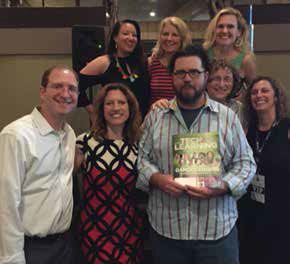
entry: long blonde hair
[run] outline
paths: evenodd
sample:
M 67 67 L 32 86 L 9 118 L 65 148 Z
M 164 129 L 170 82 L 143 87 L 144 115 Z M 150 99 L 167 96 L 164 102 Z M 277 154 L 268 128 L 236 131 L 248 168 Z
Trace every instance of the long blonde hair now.
M 191 33 L 187 25 L 181 18 L 172 16 L 171 17 L 167 17 L 163 19 L 160 23 L 159 28 L 159 34 L 157 42 L 155 46 L 152 51 L 152 55 L 158 58 L 162 58 L 164 54 L 164 50 L 161 48 L 160 41 L 160 37 L 165 26 L 169 24 L 170 25 L 174 26 L 179 34 L 181 39 L 181 45 L 180 50 L 183 50 L 184 48 L 192 43 L 191 34 Z
M 239 30 L 241 34 L 239 38 L 237 38 L 234 44 L 234 46 L 237 50 L 241 51 L 242 50 L 248 51 L 249 49 L 249 32 L 248 27 L 246 21 L 238 10 L 231 7 L 226 7 L 228 8 L 221 9 L 210 22 L 207 28 L 205 33 L 203 47 L 207 50 L 212 47 L 213 47 L 215 42 L 216 36 L 216 29 L 219 19 L 224 15 L 233 15 L 236 17 L 237 21 L 238 30 Z

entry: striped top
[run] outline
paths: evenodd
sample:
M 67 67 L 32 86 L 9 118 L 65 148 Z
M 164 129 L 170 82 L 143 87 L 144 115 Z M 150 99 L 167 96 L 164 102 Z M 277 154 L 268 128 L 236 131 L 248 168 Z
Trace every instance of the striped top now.
M 158 59 L 154 57 L 153 56 L 151 64 L 149 66 L 150 81 L 151 97 L 151 104 L 160 99 L 164 98 L 170 100 L 175 96 L 175 93 L 173 89 L 172 82 L 172 77 L 167 68 L 161 63 L 159 59 Z
M 153 228 L 161 235 L 172 239 L 193 240 L 216 240 L 227 235 L 234 226 L 238 216 L 237 213 L 236 200 L 245 193 L 248 186 L 256 170 L 256 166 L 253 158 L 252 151 L 248 144 L 237 115 L 227 107 L 208 98 L 205 105 L 189 129 L 187 127 L 183 119 L 175 99 L 171 101 L 169 109 L 154 109 L 147 116 L 144 123 L 144 132 L 140 141 L 138 162 L 139 174 L 137 182 L 137 187 L 145 191 L 149 191 L 149 200 L 147 210 L 150 223 Z M 222 178 L 229 186 L 230 192 L 222 196 L 215 197 L 210 199 L 195 199 L 186 194 L 181 195 L 177 198 L 163 192 L 158 188 L 150 185 L 149 181 L 152 174 L 158 172 L 173 175 L 172 135 L 205 132 L 211 132 L 216 130 L 218 134 L 219 153 L 222 158 L 221 164 Z

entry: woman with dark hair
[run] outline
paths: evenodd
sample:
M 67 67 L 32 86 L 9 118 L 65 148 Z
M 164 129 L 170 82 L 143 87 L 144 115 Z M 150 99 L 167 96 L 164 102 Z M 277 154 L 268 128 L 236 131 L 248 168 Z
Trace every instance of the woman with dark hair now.
M 236 69 L 232 65 L 228 63 L 224 60 L 217 60 L 212 63 L 207 85 L 207 91 L 210 98 L 219 102 L 227 106 L 233 110 L 239 117 L 241 122 L 243 122 L 242 113 L 242 103 L 234 99 L 238 96 L 241 86 L 240 78 Z
M 138 149 L 136 144 L 140 136 L 141 116 L 137 100 L 127 87 L 119 83 L 113 83 L 102 87 L 98 92 L 96 99 L 96 129 L 79 136 L 77 140 L 78 149 L 85 156 L 82 165 L 82 183 L 83 203 L 80 212 L 80 242 L 83 255 L 88 263 L 139 263 L 142 257 L 144 222 L 143 214 L 137 209 L 134 197 L 135 186 L 137 175 L 137 169 L 136 165 Z
M 247 92 L 245 99 L 245 115 L 248 126 L 247 133 L 247 138 L 252 148 L 257 165 L 257 172 L 246 194 L 239 202 L 240 249 L 241 261 L 242 264 L 272 264 L 289 262 L 290 257 L 289 245 L 290 243 L 290 204 L 289 200 L 290 194 L 290 143 L 289 138 L 290 120 L 286 117 L 288 113 L 287 108 L 287 101 L 284 92 L 281 87 L 276 81 L 269 77 L 259 77 L 252 82 Z
M 107 49 L 107 54 L 97 57 L 86 65 L 80 72 L 80 85 L 79 83 L 80 92 L 78 105 L 86 107 L 93 127 L 95 119 L 95 110 L 92 104 L 88 99 L 86 92 L 87 88 L 97 84 L 104 85 L 108 83 L 117 82 L 122 83 L 129 87 L 139 102 L 142 114 L 144 116 L 148 109 L 150 96 L 148 76 L 146 68 L 146 62 L 141 44 L 141 34 L 139 25 L 136 21 L 127 19 L 116 23 L 113 27 Z

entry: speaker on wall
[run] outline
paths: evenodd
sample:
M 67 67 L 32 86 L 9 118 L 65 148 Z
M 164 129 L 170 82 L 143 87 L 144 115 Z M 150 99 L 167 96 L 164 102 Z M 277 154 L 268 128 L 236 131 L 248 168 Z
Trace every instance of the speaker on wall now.
M 104 27 L 100 26 L 90 25 L 76 25 L 72 27 L 72 59 L 73 69 L 78 72 L 90 61 L 96 57 L 101 55 L 105 53 L 105 31 Z

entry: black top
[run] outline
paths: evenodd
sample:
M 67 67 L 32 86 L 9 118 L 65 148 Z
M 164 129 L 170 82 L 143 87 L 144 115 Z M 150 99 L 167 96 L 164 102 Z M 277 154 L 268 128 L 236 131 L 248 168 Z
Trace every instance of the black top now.
M 290 260 L 290 251 L 281 249 L 288 247 L 290 243 L 290 142 L 288 139 L 288 129 L 290 124 L 290 120 L 284 119 L 269 131 L 260 133 L 254 124 L 250 125 L 248 131 L 247 138 L 253 150 L 257 166 L 257 174 L 264 176 L 265 184 L 265 188 L 262 187 L 261 177 L 258 183 L 254 180 L 250 185 L 247 193 L 239 202 L 240 221 L 242 232 L 240 239 L 243 248 L 249 248 L 245 252 L 251 260 L 248 260 L 242 263 L 255 263 L 254 257 L 258 263 L 278 263 L 277 259 L 286 257 Z M 259 199 L 264 195 L 265 202 L 257 201 L 253 198 L 258 194 Z
M 144 117 L 149 107 L 150 96 L 149 83 L 149 78 L 148 73 L 146 69 L 137 64 L 135 60 L 129 57 L 123 58 L 118 58 L 120 64 L 125 74 L 129 75 L 126 65 L 127 62 L 132 72 L 138 76 L 133 82 L 128 78 L 123 79 L 123 75 L 117 67 L 116 63 L 116 59 L 114 56 L 110 56 L 110 60 L 111 62 L 107 70 L 103 74 L 96 76 L 79 74 L 80 81 L 79 84 L 80 94 L 78 100 L 78 106 L 85 106 L 91 103 L 87 96 L 86 91 L 87 88 L 97 84 L 105 85 L 111 83 L 118 82 L 124 84 L 129 87 L 136 97 L 139 103 L 141 112 Z
M 180 111 L 186 124 L 189 130 L 191 126 L 194 121 L 200 112 L 203 107 L 203 106 L 199 108 L 195 109 L 187 109 L 181 108 L 179 105 Z

